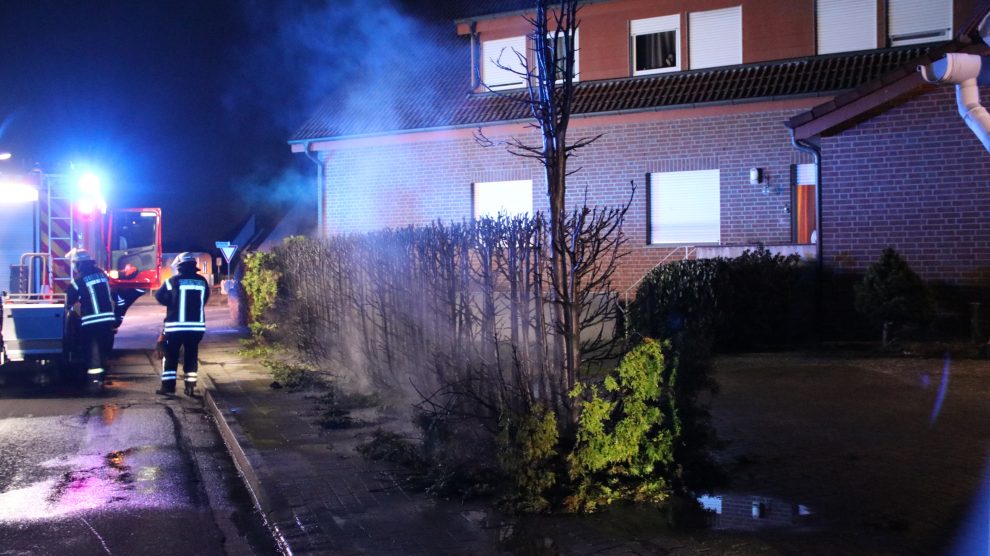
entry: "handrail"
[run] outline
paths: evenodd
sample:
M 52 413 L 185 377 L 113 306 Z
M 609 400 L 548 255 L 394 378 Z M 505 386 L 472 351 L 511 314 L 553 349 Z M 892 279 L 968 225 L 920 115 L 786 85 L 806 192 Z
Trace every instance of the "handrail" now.
M 680 252 L 680 247 L 672 250 L 659 262 L 642 276 L 627 289 L 623 291 L 622 296 L 626 307 L 628 310 L 629 300 L 629 292 L 633 290 L 650 274 L 659 267 L 667 263 L 675 254 Z M 696 253 L 697 249 L 695 246 L 684 246 L 684 256 L 681 260 L 686 260 L 690 258 L 692 254 Z
M 32 292 L 33 281 L 30 270 L 30 261 L 36 259 L 40 259 L 42 265 L 41 269 L 39 289 L 49 284 L 47 279 L 49 276 L 48 271 L 50 264 L 50 253 L 37 252 L 35 253 L 23 253 L 20 258 L 20 266 L 28 268 L 27 287 L 28 291 L 24 293 L 43 293 L 41 292 Z

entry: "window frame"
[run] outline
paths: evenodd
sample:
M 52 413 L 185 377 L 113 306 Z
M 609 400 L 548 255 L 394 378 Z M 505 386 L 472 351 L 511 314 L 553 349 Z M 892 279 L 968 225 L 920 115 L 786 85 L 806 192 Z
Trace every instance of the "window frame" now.
M 517 180 L 480 181 L 472 182 L 471 193 L 471 216 L 474 221 L 486 216 L 495 217 L 503 213 L 511 217 L 525 214 L 530 216 L 534 216 L 533 197 L 533 179 L 519 179 Z M 505 200 L 506 198 L 514 200 L 525 207 L 525 211 L 511 211 L 504 210 L 508 203 L 499 203 L 498 209 L 494 211 L 487 209 L 481 213 L 481 201 L 485 202 Z
M 648 244 L 658 246 L 713 245 L 721 245 L 721 170 L 717 168 L 699 170 L 651 172 L 647 174 L 648 188 L 647 197 Z M 681 229 L 667 230 L 665 234 L 662 228 L 667 220 L 663 215 L 675 215 L 679 217 L 699 213 L 699 209 L 714 210 L 714 215 L 709 214 L 705 219 L 696 222 L 701 222 L 700 229 L 708 234 L 700 237 L 690 238 L 683 237 L 683 220 L 679 223 Z M 680 183 L 668 182 L 670 187 L 683 189 L 692 185 L 701 185 L 711 188 L 690 200 L 676 195 L 671 196 L 673 207 L 667 208 L 663 203 L 664 193 L 662 189 L 665 178 L 682 179 Z M 690 205 L 688 201 L 693 201 L 694 206 Z M 709 206 L 697 206 L 709 203 Z
M 676 72 L 681 71 L 683 64 L 683 51 L 681 43 L 681 14 L 677 14 L 630 20 L 629 26 L 630 54 L 631 71 L 633 76 L 640 76 Z M 636 45 L 636 38 L 641 36 L 664 33 L 674 32 L 675 62 L 673 66 L 663 67 L 641 70 L 637 70 L 638 60 Z
M 743 57 L 742 4 L 729 7 L 688 13 L 688 65 L 690 69 L 702 69 L 738 65 L 743 63 Z M 700 39 L 701 32 L 696 34 L 696 27 L 704 28 L 706 24 L 723 33 L 722 37 L 719 41 L 719 51 L 729 53 L 724 54 L 713 63 L 696 63 L 696 55 L 701 52 L 704 56 L 710 54 L 710 50 L 699 47 L 706 42 Z M 721 25 L 727 22 L 732 23 L 732 29 L 727 30 Z M 731 52 L 726 47 L 729 39 L 733 42 Z M 698 48 L 695 47 L 695 40 L 698 36 Z M 694 18 L 704 18 L 700 22 Z M 731 32 L 732 36 L 727 35 Z
M 887 20 L 886 35 L 887 44 L 892 47 L 948 41 L 952 40 L 954 27 L 953 20 L 953 0 L 936 0 L 948 5 L 935 6 L 931 11 L 945 10 L 941 15 L 948 27 L 936 27 L 928 29 L 920 29 L 899 35 L 895 38 L 893 28 L 895 24 L 892 20 L 895 11 L 894 4 L 898 2 L 907 2 L 912 0 L 886 0 L 886 16 Z M 930 8 L 935 0 L 924 0 L 923 5 Z M 922 14 L 923 18 L 932 14 Z M 916 7 L 911 9 L 918 11 Z M 926 22 L 931 20 L 925 18 Z
M 480 81 L 482 89 L 495 91 L 522 88 L 527 84 L 524 76 L 514 74 L 510 70 L 497 67 L 500 62 L 503 66 L 514 67 L 517 61 L 516 51 L 529 59 L 528 41 L 526 35 L 520 35 L 498 39 L 486 40 L 481 41 L 480 56 Z M 514 80 L 503 82 L 493 85 L 488 82 L 490 72 L 494 73 L 493 77 L 509 76 Z M 506 65 L 505 60 L 507 56 L 514 63 Z M 518 67 L 518 71 L 525 71 L 525 67 Z
M 860 0 L 816 0 L 814 16 L 815 20 L 815 53 L 821 55 L 874 49 L 878 48 L 878 27 L 879 23 L 876 2 L 865 3 Z M 845 46 L 851 37 L 863 42 L 854 42 L 852 48 Z M 825 30 L 827 34 L 823 35 L 823 21 L 830 26 Z M 853 14 L 845 13 L 853 9 L 862 10 Z M 855 27 L 852 23 L 858 23 L 862 28 Z M 823 50 L 823 41 L 826 46 Z M 854 31 L 855 35 L 849 32 Z
M 580 41 L 579 37 L 580 33 L 580 29 L 575 29 L 574 34 L 574 51 L 575 55 L 574 62 L 574 71 L 573 82 L 575 83 L 579 82 L 580 74 Z M 550 31 L 547 35 L 547 40 L 553 40 L 554 32 Z M 554 82 L 558 84 L 563 83 L 563 79 L 558 79 Z M 565 38 L 562 32 L 560 37 L 561 39 Z

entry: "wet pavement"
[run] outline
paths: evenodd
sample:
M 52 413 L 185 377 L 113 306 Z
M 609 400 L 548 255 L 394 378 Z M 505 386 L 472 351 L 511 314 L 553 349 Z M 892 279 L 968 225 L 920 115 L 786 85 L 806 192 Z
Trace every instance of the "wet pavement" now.
M 408 430 L 409 424 L 382 413 L 363 415 L 348 429 L 323 429 L 314 393 L 271 388 L 271 376 L 262 365 L 239 352 L 245 330 L 232 325 L 225 306 L 209 307 L 209 332 L 201 347 L 200 398 L 154 396 L 158 371 L 149 351 L 162 316 L 155 306 L 137 305 L 128 316 L 131 335 L 119 338 L 117 358 L 107 393 L 90 399 L 55 381 L 0 389 L 0 554 L 269 554 L 577 554 L 987 554 L 990 535 L 990 361 L 969 359 L 806 354 L 750 355 L 719 359 L 716 377 L 722 390 L 712 403 L 712 415 L 723 444 L 716 455 L 733 479 L 731 485 L 700 500 L 711 511 L 709 529 L 671 530 L 665 515 L 657 510 L 618 507 L 597 516 L 505 516 L 491 509 L 490 501 L 445 501 L 403 488 L 401 469 L 363 459 L 354 449 L 378 430 Z M 251 507 L 265 520 L 259 528 Z
M 402 471 L 363 459 L 354 449 L 377 429 L 406 430 L 409 426 L 380 416 L 345 429 L 322 429 L 314 394 L 270 388 L 271 376 L 260 364 L 238 354 L 238 333 L 233 328 L 206 341 L 202 356 L 208 407 L 216 414 L 229 448 L 285 553 L 316 554 L 986 554 L 990 527 L 986 473 L 990 443 L 990 361 L 972 360 L 947 361 L 941 358 L 891 358 L 777 354 L 720 359 L 717 375 L 722 389 L 711 408 L 723 445 L 716 455 L 732 476 L 732 485 L 700 500 L 710 511 L 710 529 L 674 532 L 657 510 L 618 508 L 598 516 L 515 517 L 498 514 L 485 502 L 449 502 L 405 490 L 396 478 Z
M 163 399 L 152 393 L 159 381 L 159 370 L 148 349 L 153 342 L 155 322 L 162 320 L 157 307 L 146 305 L 145 326 L 137 319 L 121 328 L 105 392 L 97 396 L 85 393 L 81 382 L 48 370 L 5 369 L 0 395 L 0 555 L 71 554 L 277 554 L 199 397 Z

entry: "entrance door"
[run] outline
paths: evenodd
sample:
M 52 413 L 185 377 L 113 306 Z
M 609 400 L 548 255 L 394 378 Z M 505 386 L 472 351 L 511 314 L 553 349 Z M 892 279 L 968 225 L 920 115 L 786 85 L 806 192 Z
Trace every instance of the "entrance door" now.
M 817 242 L 817 226 L 816 187 L 817 173 L 815 164 L 800 164 L 795 166 L 795 176 L 792 196 L 793 200 L 792 206 L 794 241 L 799 244 L 811 244 Z

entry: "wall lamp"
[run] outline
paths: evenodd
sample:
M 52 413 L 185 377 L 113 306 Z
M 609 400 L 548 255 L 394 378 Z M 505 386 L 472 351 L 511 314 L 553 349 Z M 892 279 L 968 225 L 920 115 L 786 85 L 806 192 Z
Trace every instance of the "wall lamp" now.
M 750 184 L 754 186 L 761 185 L 762 183 L 762 193 L 766 195 L 770 193 L 771 189 L 769 181 L 770 181 L 766 176 L 763 168 L 754 167 L 749 170 Z

